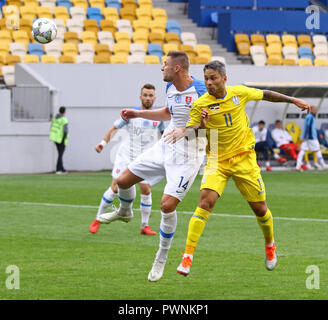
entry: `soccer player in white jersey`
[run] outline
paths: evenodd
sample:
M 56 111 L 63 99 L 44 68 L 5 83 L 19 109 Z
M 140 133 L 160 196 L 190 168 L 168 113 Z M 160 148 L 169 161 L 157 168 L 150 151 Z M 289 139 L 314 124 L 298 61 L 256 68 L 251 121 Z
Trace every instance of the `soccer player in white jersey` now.
M 111 206 L 118 193 L 116 180 L 128 165 L 131 162 L 141 153 L 152 146 L 159 138 L 159 132 L 164 132 L 164 123 L 161 121 L 155 121 L 143 119 L 138 119 L 124 120 L 121 118 L 114 122 L 113 127 L 108 130 L 103 139 L 95 148 L 98 153 L 100 153 L 119 128 L 126 128 L 128 133 L 128 138 L 122 142 L 117 152 L 112 172 L 113 181 L 110 187 L 105 192 L 102 197 L 98 210 L 96 218 L 90 226 L 89 229 L 92 234 L 98 231 L 100 224 L 96 219 Z M 149 219 L 152 205 L 151 186 L 148 181 L 144 180 L 139 183 L 140 191 L 141 232 L 141 234 L 150 235 L 154 235 L 157 233 L 149 228 Z M 140 98 L 142 106 L 134 109 L 138 110 L 151 110 L 155 100 L 155 87 L 151 84 L 146 84 L 142 87 Z M 120 220 L 128 221 L 124 218 Z
M 161 203 L 160 242 L 152 268 L 148 275 L 148 281 L 157 281 L 162 277 L 170 246 L 176 229 L 177 221 L 176 207 L 183 199 L 190 188 L 205 157 L 206 137 L 188 140 L 183 139 L 173 146 L 164 142 L 163 136 L 175 128 L 184 128 L 188 121 L 191 104 L 206 92 L 206 88 L 204 82 L 193 77 L 189 73 L 189 58 L 184 52 L 176 51 L 170 51 L 161 69 L 163 73 L 163 80 L 168 83 L 166 90 L 166 106 L 157 110 L 140 110 L 126 109 L 121 111 L 122 118 L 126 120 L 138 117 L 159 121 L 171 120 L 160 140 L 151 148 L 137 157 L 117 179 L 120 201 L 120 208 L 116 211 L 100 215 L 97 221 L 106 223 L 116 220 L 117 216 L 130 220 L 133 216 L 131 201 L 135 196 L 135 184 L 145 179 L 150 183 L 154 184 L 165 178 L 167 182 L 162 196 Z

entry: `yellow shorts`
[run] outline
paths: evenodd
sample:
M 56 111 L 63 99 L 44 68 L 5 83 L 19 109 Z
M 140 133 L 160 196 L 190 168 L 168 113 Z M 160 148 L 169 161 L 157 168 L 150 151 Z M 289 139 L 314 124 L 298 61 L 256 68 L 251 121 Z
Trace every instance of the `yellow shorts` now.
M 210 160 L 206 166 L 200 189 L 210 189 L 216 191 L 221 196 L 230 177 L 234 180 L 235 184 L 245 199 L 249 202 L 256 202 L 265 201 L 266 197 L 265 187 L 260 173 L 260 169 L 257 164 L 256 155 L 255 150 L 237 155 L 227 160 L 216 162 L 216 167 Z

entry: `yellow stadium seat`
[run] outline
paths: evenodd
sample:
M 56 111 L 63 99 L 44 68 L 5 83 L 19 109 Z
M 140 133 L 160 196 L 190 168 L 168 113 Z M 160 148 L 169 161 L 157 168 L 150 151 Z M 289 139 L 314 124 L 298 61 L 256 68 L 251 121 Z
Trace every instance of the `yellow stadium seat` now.
M 96 20 L 90 19 L 85 19 L 83 22 L 84 26 L 84 30 L 87 31 L 89 31 L 97 33 L 99 30 L 98 24 Z
M 296 61 L 293 59 L 289 58 L 285 58 L 284 60 L 283 58 L 282 64 L 285 65 L 296 65 Z
M 142 19 L 145 20 L 149 20 L 149 22 L 152 18 L 151 13 L 152 15 L 152 10 L 148 8 L 139 8 L 137 9 L 136 10 L 136 15 L 138 20 Z
M 165 43 L 167 44 L 163 44 L 163 51 L 166 56 L 169 53 L 167 52 L 173 51 L 177 51 L 179 50 L 179 46 L 176 44 L 171 44 Z
M 74 57 L 78 55 L 78 48 L 76 44 L 72 43 L 64 43 L 63 42 L 62 47 L 63 56 L 70 56 Z
M 288 131 L 292 138 L 293 143 L 298 144 L 300 144 L 300 136 L 302 131 L 301 130 L 297 123 L 293 122 L 290 122 L 286 124 L 285 129 Z
M 129 20 L 131 23 L 132 24 L 136 17 L 135 10 L 134 10 L 130 8 L 124 8 L 124 7 L 120 9 L 120 15 L 121 19 Z
M 70 18 L 70 16 L 68 12 L 68 9 L 66 7 L 58 6 L 53 8 L 54 12 L 54 16 L 56 19 L 60 19 L 64 20 L 65 23 L 66 21 L 66 20 Z
M 75 7 L 80 7 L 84 8 L 86 14 L 87 11 L 88 6 L 89 8 L 89 4 L 87 0 L 71 0 L 71 1 Z
M 6 21 L 8 19 L 4 18 L 0 18 L 0 30 L 7 30 Z
M 49 55 L 42 55 L 41 58 L 41 62 L 44 63 L 57 63 L 57 58 L 55 56 Z
M 26 31 L 28 35 L 30 40 L 33 40 L 33 37 L 31 33 L 32 25 L 32 20 L 28 19 L 20 19 L 19 24 L 20 25 L 19 30 L 24 31 Z
M 150 55 L 146 55 L 144 59 L 144 63 L 147 64 L 159 64 L 161 63 L 159 57 L 157 56 Z
M 148 20 L 141 19 L 139 20 L 133 20 L 132 25 L 134 31 L 144 31 L 149 32 L 150 28 L 150 21 Z
M 270 57 L 270 55 L 267 59 L 266 64 L 269 65 L 281 65 L 282 63 L 282 58 L 280 58 L 276 56 Z
M 7 0 L 6 3 L 9 7 L 9 5 L 14 5 L 18 7 L 22 6 L 23 4 L 24 3 L 20 0 Z
M 69 63 L 73 64 L 77 61 L 76 60 L 75 56 L 70 56 L 72 55 L 66 56 L 68 55 L 63 55 L 59 57 L 59 63 Z
M 89 43 L 93 45 L 94 46 L 96 45 L 97 41 L 97 37 L 95 33 L 90 31 L 83 31 L 80 36 L 81 39 L 83 43 Z
M 140 8 L 144 8 L 149 9 L 151 10 L 153 7 L 153 5 L 152 0 L 138 0 L 138 4 Z
M 304 34 L 302 35 L 302 34 L 297 36 L 298 45 L 300 46 L 304 46 L 309 47 L 312 49 L 313 49 L 313 43 L 311 37 L 308 35 Z
M 189 59 L 191 58 L 195 58 L 197 54 L 193 46 L 191 45 L 186 45 L 182 44 L 180 47 L 180 50 L 184 52 L 188 55 Z
M 89 3 L 90 7 L 93 7 L 101 9 L 105 7 L 105 1 L 103 0 L 89 0 Z
M 152 33 L 162 33 L 164 37 L 166 30 L 166 23 L 162 20 L 151 20 L 150 23 L 150 28 Z
M 0 30 L 0 42 L 4 44 L 5 44 L 5 43 L 9 45 L 12 42 L 12 38 L 11 33 L 9 30 Z
M 121 54 L 128 56 L 130 52 L 130 49 L 129 45 L 128 45 L 124 43 L 115 43 L 113 46 L 113 51 L 115 55 L 123 55 Z
M 49 7 L 41 6 L 36 8 L 37 12 L 38 19 L 39 18 L 44 18 L 53 19 L 53 16 L 51 11 Z
M 126 44 L 130 45 L 131 42 L 129 34 L 126 32 L 116 32 L 114 37 L 116 41 L 117 42 Z
M 251 34 L 251 44 L 254 45 L 260 45 L 264 47 L 266 46 L 266 43 L 264 35 L 260 34 Z
M 103 11 L 101 11 L 104 17 L 104 19 L 109 20 L 115 21 L 119 19 L 119 15 L 117 9 L 115 8 L 110 7 L 106 7 L 101 10 Z
M 323 59 L 317 58 L 314 60 L 314 65 L 317 66 L 328 66 L 328 61 L 327 59 Z
M 24 5 L 27 6 L 33 6 L 38 7 L 39 5 L 38 1 L 36 0 L 24 0 Z
M 236 45 L 239 55 L 249 55 L 250 53 L 250 41 L 248 35 L 244 34 L 240 34 L 236 33 L 234 37 Z
M 34 20 L 37 16 L 36 15 L 36 8 L 38 8 L 34 5 L 29 5 L 25 6 L 21 6 L 20 8 L 20 12 L 21 18 L 26 19 Z
M 12 5 L 3 5 L 2 8 L 2 14 L 4 18 L 8 18 L 6 17 L 13 15 L 18 15 L 19 17 L 20 11 L 20 6 Z
M 12 36 L 14 41 L 17 42 L 24 43 L 27 49 L 27 47 L 29 42 L 29 37 L 26 31 L 16 30 L 12 32 Z
M 23 58 L 23 62 L 26 63 L 39 63 L 40 61 L 39 62 L 39 57 L 36 55 L 30 54 L 26 54 Z
M 153 19 L 160 20 L 162 20 L 166 22 L 168 19 L 168 17 L 165 9 L 159 8 L 153 8 L 151 12 Z
M 205 44 L 200 44 L 196 45 L 196 51 L 198 56 L 201 56 L 211 58 L 212 56 L 212 52 L 210 46 Z
M 100 20 L 100 27 L 102 31 L 107 31 L 112 33 L 112 35 L 114 35 L 116 31 L 116 22 L 112 20 L 104 19 L 102 20 Z
M 181 43 L 181 41 L 178 34 L 173 32 L 167 32 L 169 33 L 165 33 L 164 39 L 166 43 L 175 44 L 180 45 Z
M 135 11 L 136 11 L 137 5 L 136 1 L 134 0 L 122 0 L 122 4 L 123 8 L 131 9 Z
M 97 64 L 98 63 L 109 63 L 107 64 L 111 63 L 111 58 L 110 56 L 100 55 L 96 55 L 95 57 L 94 55 L 93 62 Z
M 2 43 L 0 40 L 0 55 L 5 55 L 9 54 L 10 48 L 9 43 L 7 42 Z
M 144 31 L 136 31 L 132 33 L 132 39 L 134 43 L 140 43 L 144 45 L 146 51 L 147 49 L 148 43 L 148 39 L 149 33 Z
M 77 33 L 75 32 L 70 31 L 66 31 L 64 34 L 64 42 L 67 43 L 72 43 L 77 45 L 78 44 L 81 42 L 79 37 Z
M 20 63 L 21 61 L 21 57 L 16 55 L 8 55 L 6 58 L 6 64 L 10 66 L 10 65 L 14 65 L 16 63 Z
M 269 56 L 273 57 L 277 57 L 278 59 L 282 59 L 282 49 L 280 45 L 276 43 L 269 45 L 266 47 L 266 51 L 268 58 Z
M 268 34 L 267 33 L 266 38 L 267 45 L 276 44 L 280 45 L 281 47 L 282 45 L 281 40 L 279 35 L 273 34 Z
M 124 54 L 123 55 L 121 54 L 116 54 L 112 56 L 111 57 L 111 63 L 114 64 L 127 64 L 128 62 L 128 56 Z
M 194 63 L 197 64 L 206 64 L 210 62 L 211 60 L 211 58 L 207 56 L 196 56 L 195 59 Z
M 151 32 L 149 35 L 149 43 L 156 43 L 162 45 L 164 44 L 164 35 L 165 35 L 164 33 L 160 33 L 156 32 L 156 33 Z
M 300 58 L 298 61 L 298 65 L 301 66 L 313 66 L 312 60 L 308 58 Z
M 103 44 L 98 43 L 95 47 L 95 51 L 98 56 L 106 56 L 110 57 L 111 55 L 111 51 L 108 45 L 107 44 Z
M 282 35 L 282 44 L 285 46 L 293 46 L 297 48 L 298 46 L 296 39 L 297 38 L 293 35 L 287 34 L 286 35 Z

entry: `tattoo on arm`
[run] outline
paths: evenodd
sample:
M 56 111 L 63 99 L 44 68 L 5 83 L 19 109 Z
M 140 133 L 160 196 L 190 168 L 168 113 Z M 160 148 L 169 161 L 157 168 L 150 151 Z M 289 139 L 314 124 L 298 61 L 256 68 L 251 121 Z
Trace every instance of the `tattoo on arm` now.
M 271 102 L 282 102 L 293 103 L 293 98 L 289 96 L 273 91 L 269 90 L 263 90 L 263 96 L 262 100 L 270 101 Z

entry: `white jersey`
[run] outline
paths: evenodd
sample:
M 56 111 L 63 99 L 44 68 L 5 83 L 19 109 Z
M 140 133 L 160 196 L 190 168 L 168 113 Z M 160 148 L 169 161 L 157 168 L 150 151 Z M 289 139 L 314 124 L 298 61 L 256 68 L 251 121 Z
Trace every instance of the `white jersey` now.
M 256 143 L 266 141 L 267 134 L 267 130 L 268 129 L 264 128 L 260 131 L 258 127 L 259 126 L 254 126 L 252 129 L 254 134 Z
M 118 129 L 123 128 L 127 129 L 127 133 L 126 137 L 120 146 L 116 156 L 128 163 L 132 161 L 140 154 L 155 144 L 160 138 L 160 132 L 164 130 L 164 123 L 160 121 L 149 120 L 140 118 L 130 119 L 126 121 L 121 118 L 114 121 L 114 127 Z
M 276 129 L 273 129 L 271 133 L 272 137 L 276 143 L 277 147 L 278 147 L 282 146 L 280 145 L 289 144 L 291 140 L 292 142 L 292 138 L 287 130 L 275 128 Z

